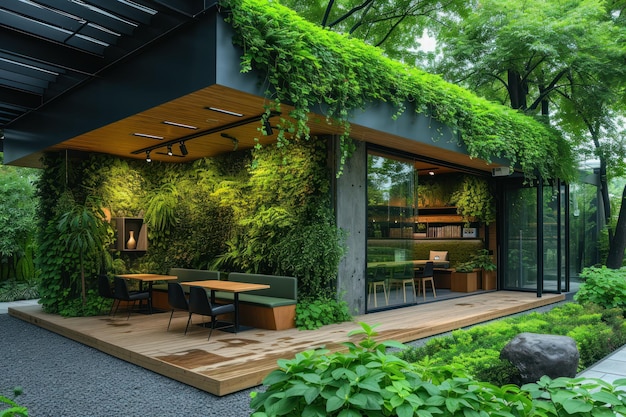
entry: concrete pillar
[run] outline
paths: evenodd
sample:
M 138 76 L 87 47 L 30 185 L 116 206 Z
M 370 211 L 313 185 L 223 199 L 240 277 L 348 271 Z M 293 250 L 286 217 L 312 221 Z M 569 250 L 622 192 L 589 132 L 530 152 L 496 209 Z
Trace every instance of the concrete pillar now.
M 366 278 L 366 262 L 367 182 L 367 159 L 366 144 L 362 142 L 355 142 L 356 150 L 344 165 L 342 175 L 336 179 L 335 188 L 335 203 L 337 226 L 347 232 L 347 238 L 346 242 L 347 252 L 339 266 L 337 285 L 338 294 L 347 302 L 352 314 L 365 314 Z M 337 141 L 335 141 L 335 157 L 340 154 Z M 337 159 L 334 166 L 338 166 Z

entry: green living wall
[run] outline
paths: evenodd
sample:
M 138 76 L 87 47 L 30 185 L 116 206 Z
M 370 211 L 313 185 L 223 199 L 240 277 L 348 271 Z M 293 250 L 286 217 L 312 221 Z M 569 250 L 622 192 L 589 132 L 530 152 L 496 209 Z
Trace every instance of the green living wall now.
M 290 275 L 299 278 L 299 290 L 302 296 L 328 294 L 333 291 L 339 260 L 343 254 L 342 237 L 334 222 L 330 197 L 330 175 L 326 167 L 327 150 L 325 141 L 313 140 L 278 147 L 270 146 L 250 152 L 239 152 L 183 164 L 138 161 L 97 154 L 87 155 L 48 154 L 44 160 L 45 168 L 37 191 L 41 203 L 39 240 L 42 250 L 38 258 L 42 273 L 41 294 L 43 304 L 47 311 L 70 315 L 96 314 L 98 305 L 96 278 L 99 272 L 139 272 L 166 273 L 170 267 L 177 267 Z M 84 259 L 88 303 L 81 304 L 80 265 L 79 254 L 71 249 L 71 238 L 59 226 L 60 218 L 77 206 L 85 207 L 103 222 L 101 250 L 91 250 Z M 113 217 L 143 217 L 148 227 L 149 246 L 145 254 L 114 251 L 114 231 L 105 220 L 102 209 L 107 209 Z

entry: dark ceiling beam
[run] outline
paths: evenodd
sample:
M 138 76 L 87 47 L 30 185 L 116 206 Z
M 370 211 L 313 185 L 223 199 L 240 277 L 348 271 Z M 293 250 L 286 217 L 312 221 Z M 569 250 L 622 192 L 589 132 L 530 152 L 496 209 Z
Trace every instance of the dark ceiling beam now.
M 104 65 L 104 59 L 95 55 L 84 52 L 66 45 L 57 44 L 52 42 L 45 42 L 37 38 L 23 34 L 19 32 L 0 27 L 0 51 L 62 69 L 84 74 L 93 74 L 99 70 Z
M 194 17 L 217 5 L 218 1 L 194 0 L 154 0 L 154 2 L 168 9 L 184 15 L 188 17 Z
M 2 97 L 2 102 L 10 102 L 14 106 L 18 106 L 27 109 L 32 109 L 36 108 L 41 105 L 42 99 L 40 95 L 30 93 L 13 89 L 7 88 L 0 86 L 0 97 Z M 1 102 L 0 105 L 1 108 Z

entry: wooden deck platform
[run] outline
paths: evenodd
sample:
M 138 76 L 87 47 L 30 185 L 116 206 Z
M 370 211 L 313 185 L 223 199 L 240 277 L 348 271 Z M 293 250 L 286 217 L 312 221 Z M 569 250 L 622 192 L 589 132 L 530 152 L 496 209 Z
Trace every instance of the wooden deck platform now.
M 146 315 L 134 313 L 126 321 L 126 314 L 119 314 L 114 318 L 107 316 L 80 318 L 67 318 L 43 313 L 40 306 L 30 306 L 9 308 L 10 315 L 97 349 L 101 351 L 210 393 L 221 396 L 259 385 L 267 374 L 277 367 L 276 363 L 279 358 L 293 358 L 297 352 L 323 346 L 333 351 L 344 349 L 341 343 L 348 340 L 348 332 L 359 327 L 357 322 L 362 321 L 371 325 L 380 323 L 378 340 L 393 340 L 407 342 L 564 300 L 564 295 L 546 294 L 540 299 L 533 293 L 498 291 L 432 303 L 402 308 L 355 317 L 354 322 L 331 325 L 312 331 L 302 331 L 295 329 L 276 331 L 254 329 L 242 331 L 236 334 L 215 330 L 207 343 L 208 328 L 193 325 L 187 335 L 183 335 L 187 317 L 185 312 L 175 312 L 170 330 L 166 331 L 169 313 Z M 194 322 L 200 322 L 200 316 L 194 316 Z

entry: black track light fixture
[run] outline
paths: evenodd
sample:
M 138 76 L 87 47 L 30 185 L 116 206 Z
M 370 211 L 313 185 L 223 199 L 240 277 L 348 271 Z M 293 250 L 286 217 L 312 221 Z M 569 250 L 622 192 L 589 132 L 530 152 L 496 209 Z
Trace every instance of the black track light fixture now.
M 188 155 L 188 151 L 184 142 L 181 141 L 180 144 L 180 151 L 183 156 L 184 156 Z
M 167 144 L 167 154 L 168 156 L 172 156 L 173 155 L 172 146 L 170 143 L 168 146 Z
M 152 163 L 152 160 L 150 156 L 150 151 L 148 151 L 150 150 L 146 151 L 146 162 L 150 163 L 151 161 Z

